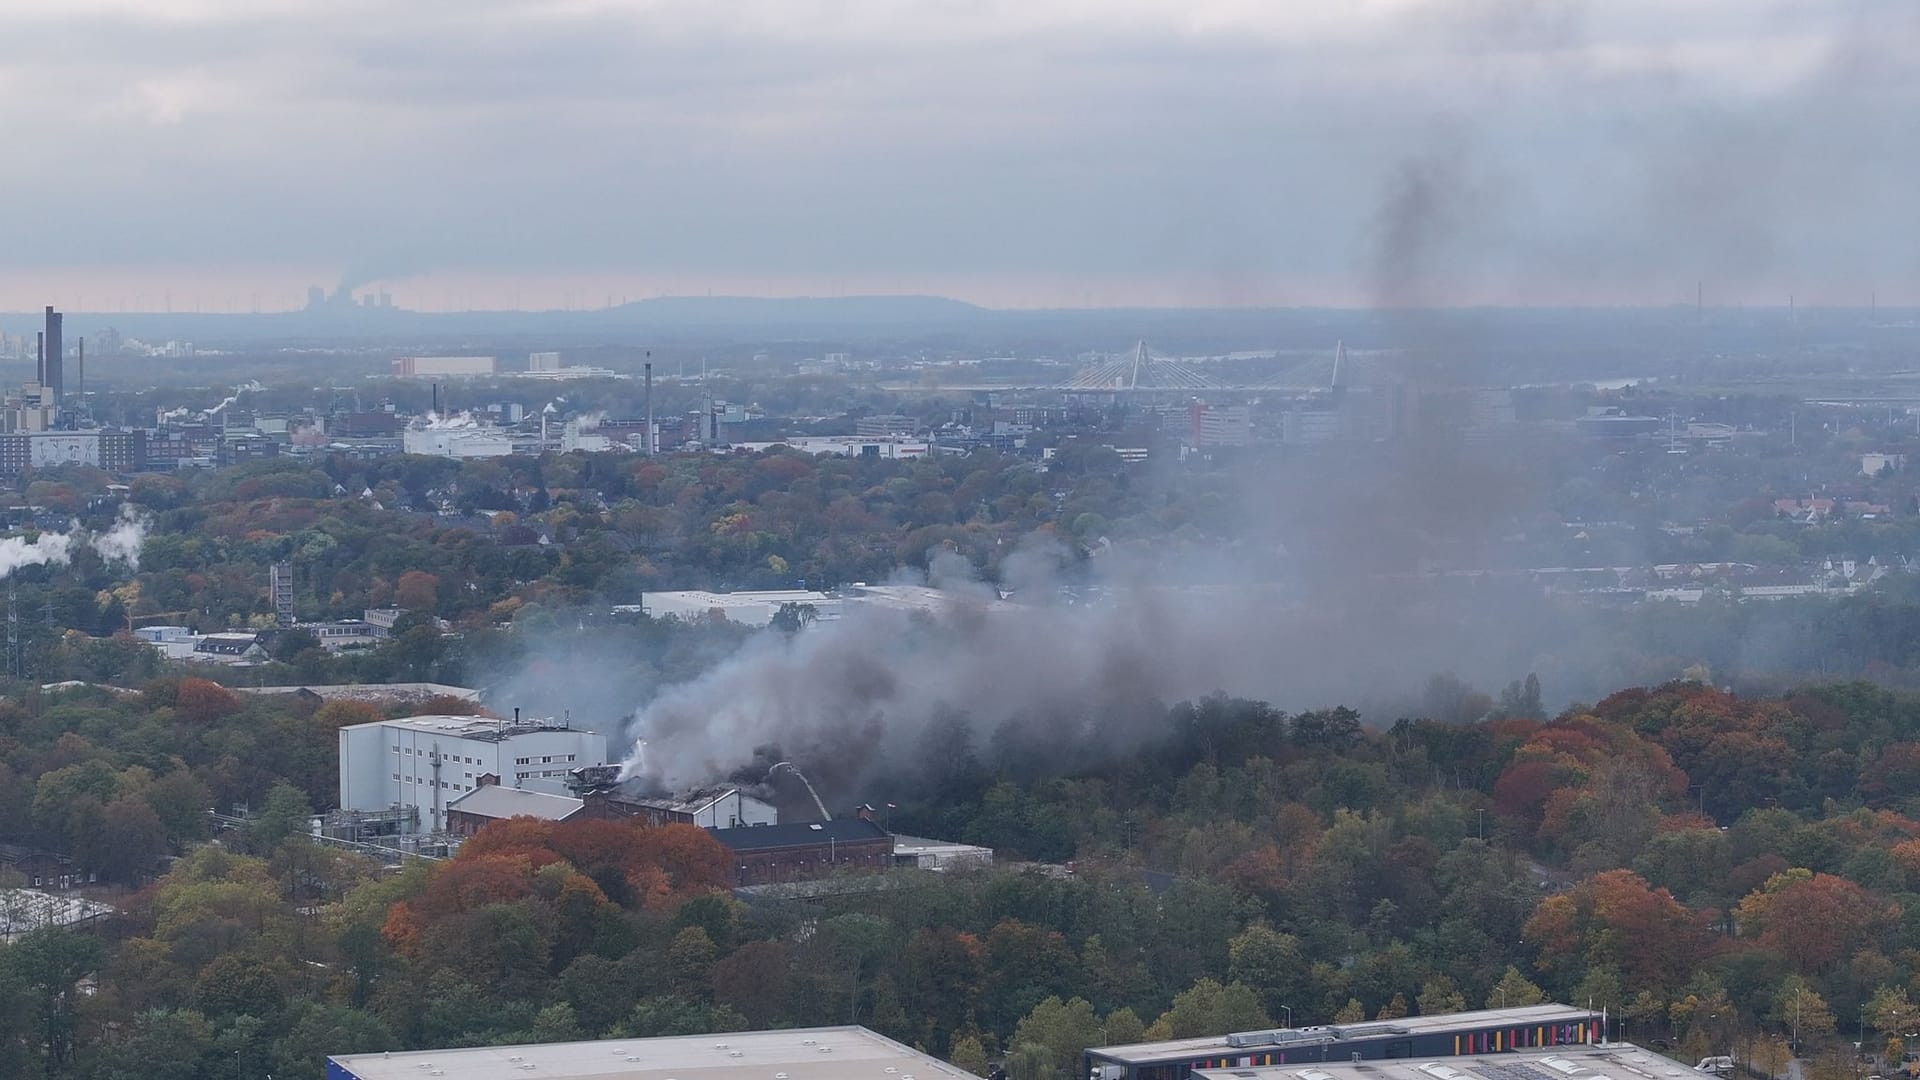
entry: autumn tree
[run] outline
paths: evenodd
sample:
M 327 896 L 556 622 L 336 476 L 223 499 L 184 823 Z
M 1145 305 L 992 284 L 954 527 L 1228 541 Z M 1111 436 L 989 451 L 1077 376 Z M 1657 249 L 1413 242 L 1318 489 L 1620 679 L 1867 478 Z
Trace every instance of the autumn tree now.
M 436 575 L 422 570 L 409 570 L 400 575 L 394 591 L 394 601 L 400 608 L 431 614 L 437 611 L 440 580 Z
M 1837 876 L 1797 869 L 1776 875 L 1741 901 L 1736 916 L 1742 934 L 1783 955 L 1802 973 L 1819 976 L 1899 919 L 1900 907 L 1877 898 L 1853 882 Z
M 239 697 L 220 685 L 205 679 L 189 677 L 180 680 L 175 696 L 174 707 L 177 713 L 191 723 L 202 726 L 210 726 L 239 711 L 241 704 Z
M 1594 875 L 1571 890 L 1542 900 L 1524 930 L 1525 939 L 1539 948 L 1539 968 L 1569 987 L 1577 980 L 1583 964 L 1600 963 L 1614 967 L 1628 985 L 1669 992 L 1685 983 L 1714 946 L 1713 936 L 1700 920 L 1663 889 L 1650 889 L 1642 878 L 1628 870 L 1613 870 Z

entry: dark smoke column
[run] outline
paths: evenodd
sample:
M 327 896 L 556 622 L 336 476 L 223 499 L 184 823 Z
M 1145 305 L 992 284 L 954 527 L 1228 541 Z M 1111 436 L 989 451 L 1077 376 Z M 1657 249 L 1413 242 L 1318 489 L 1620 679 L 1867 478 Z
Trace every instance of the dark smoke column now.
M 45 308 L 45 352 L 43 384 L 47 389 L 49 402 L 57 413 L 62 404 L 64 347 L 62 334 L 63 316 L 50 305 Z

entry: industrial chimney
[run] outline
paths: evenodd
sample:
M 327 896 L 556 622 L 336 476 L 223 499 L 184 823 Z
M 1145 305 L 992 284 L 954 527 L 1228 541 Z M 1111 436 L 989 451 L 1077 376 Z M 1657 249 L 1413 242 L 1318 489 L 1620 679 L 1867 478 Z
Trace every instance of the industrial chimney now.
M 644 454 L 651 457 L 655 451 L 653 393 L 653 365 L 648 361 L 644 366 L 645 374 L 645 409 Z
M 62 369 L 64 359 L 63 336 L 63 315 L 48 304 L 45 309 L 43 384 L 48 388 L 52 405 L 58 410 L 61 404 L 63 385 Z

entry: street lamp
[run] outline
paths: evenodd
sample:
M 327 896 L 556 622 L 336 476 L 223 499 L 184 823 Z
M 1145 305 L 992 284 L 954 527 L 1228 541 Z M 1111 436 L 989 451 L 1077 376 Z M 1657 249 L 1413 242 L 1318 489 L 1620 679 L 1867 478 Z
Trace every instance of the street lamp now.
M 1279 1007 L 1286 1013 L 1286 1025 L 1290 1030 L 1293 1026 L 1293 1013 L 1291 1007 L 1283 1004 Z

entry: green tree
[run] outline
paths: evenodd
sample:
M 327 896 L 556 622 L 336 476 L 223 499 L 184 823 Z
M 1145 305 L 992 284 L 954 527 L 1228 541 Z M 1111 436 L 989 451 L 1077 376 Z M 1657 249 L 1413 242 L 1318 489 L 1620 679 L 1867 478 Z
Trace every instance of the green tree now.
M 1303 986 L 1300 975 L 1309 966 L 1299 938 L 1275 930 L 1266 924 L 1253 924 L 1235 936 L 1228 945 L 1229 961 L 1227 976 L 1229 981 L 1250 986 L 1260 994 L 1264 1007 L 1271 1013 L 1290 1007 L 1303 998 Z
M 270 854 L 290 837 L 309 833 L 312 810 L 305 794 L 294 785 L 281 780 L 270 790 L 262 808 L 248 823 L 246 834 L 248 849 L 257 855 Z
M 715 944 L 704 928 L 697 926 L 686 926 L 674 936 L 668 950 L 666 967 L 669 986 L 675 994 L 694 1000 L 705 1000 L 711 993 L 711 978 L 718 951 Z
M 102 813 L 104 831 L 96 843 L 94 865 L 105 878 L 130 885 L 142 883 L 154 874 L 168 847 L 165 827 L 151 805 L 144 799 L 127 794 L 106 805 Z
M 1219 1035 L 1231 1032 L 1271 1027 L 1272 1021 L 1260 1002 L 1259 995 L 1252 988 L 1240 983 L 1224 984 L 1204 978 L 1174 998 L 1171 1007 L 1156 1020 L 1149 1030 L 1149 1038 L 1172 1039 Z
M 73 1061 L 78 1023 L 79 992 L 75 986 L 81 978 L 97 969 L 104 954 L 100 943 L 95 937 L 55 928 L 33 930 L 0 951 L 0 974 L 15 980 L 23 990 L 34 1023 L 32 1039 L 38 1044 L 49 1075 L 64 1072 Z
M 626 1020 L 614 1027 L 608 1036 L 615 1038 L 638 1038 L 673 1035 L 683 1035 L 742 1030 L 746 1025 L 745 1019 L 729 1007 L 683 998 L 676 995 L 657 995 L 639 1001 Z
M 1484 1008 L 1500 1008 L 1519 1007 L 1539 1004 L 1547 1000 L 1545 992 L 1521 973 L 1517 967 L 1509 966 L 1501 977 L 1487 993 Z
M 1803 1039 L 1828 1037 L 1834 1033 L 1836 1021 L 1824 998 L 1810 987 L 1805 980 L 1797 976 L 1791 976 L 1781 986 L 1776 996 L 1776 1017 L 1788 1030 L 1796 1047 Z
M 1009 1051 L 1038 1071 L 1029 1074 L 1037 1077 L 1066 1078 L 1077 1074 L 1081 1052 L 1087 1047 L 1101 1044 L 1101 1023 L 1090 1003 L 1080 997 L 1064 1001 L 1057 997 L 1049 997 L 1038 1004 L 1017 1024 L 1009 1044 Z
M 989 1063 L 985 1048 L 978 1036 L 966 1035 L 953 1040 L 947 1059 L 955 1066 L 974 1076 L 983 1076 L 988 1071 Z
M 1444 975 L 1436 975 L 1427 979 L 1422 985 L 1416 1003 L 1420 1015 L 1436 1015 L 1467 1010 L 1467 1000 L 1452 979 Z

